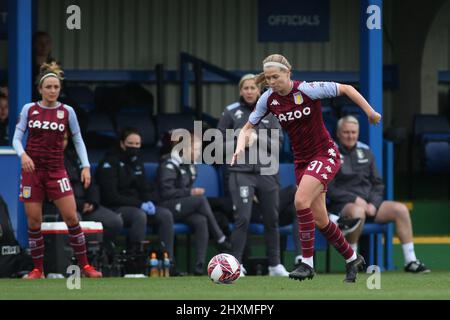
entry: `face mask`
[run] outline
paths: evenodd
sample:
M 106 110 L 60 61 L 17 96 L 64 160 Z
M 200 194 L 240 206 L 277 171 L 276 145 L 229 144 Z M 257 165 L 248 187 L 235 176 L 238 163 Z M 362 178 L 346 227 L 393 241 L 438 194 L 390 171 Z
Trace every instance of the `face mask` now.
M 127 157 L 133 161 L 138 157 L 140 156 L 140 148 L 132 147 L 126 147 L 125 151 L 124 151 Z

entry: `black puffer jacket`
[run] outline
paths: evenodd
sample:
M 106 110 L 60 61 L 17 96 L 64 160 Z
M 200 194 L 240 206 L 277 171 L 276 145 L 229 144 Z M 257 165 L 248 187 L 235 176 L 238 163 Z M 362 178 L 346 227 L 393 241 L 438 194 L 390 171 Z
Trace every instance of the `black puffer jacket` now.
M 157 180 L 160 196 L 162 201 L 170 200 L 190 196 L 191 192 L 192 186 L 197 176 L 195 165 L 191 164 L 182 164 L 180 160 L 173 158 L 169 155 L 162 158 L 161 162 L 158 168 L 157 176 Z
M 102 204 L 108 207 L 116 207 L 125 206 L 140 207 L 143 202 L 151 201 L 156 204 L 159 200 L 158 193 L 155 187 L 146 177 L 144 165 L 138 156 L 129 159 L 123 151 L 119 149 L 115 149 L 105 155 L 104 159 L 100 162 L 96 171 L 97 182 L 101 192 Z
M 334 212 L 340 212 L 345 204 L 353 202 L 359 197 L 374 205 L 378 209 L 384 199 L 384 185 L 380 176 L 377 170 L 374 156 L 368 146 L 360 142 L 350 150 L 339 145 L 339 150 L 341 154 L 341 167 L 334 179 L 328 187 L 327 195 L 330 201 L 328 208 Z

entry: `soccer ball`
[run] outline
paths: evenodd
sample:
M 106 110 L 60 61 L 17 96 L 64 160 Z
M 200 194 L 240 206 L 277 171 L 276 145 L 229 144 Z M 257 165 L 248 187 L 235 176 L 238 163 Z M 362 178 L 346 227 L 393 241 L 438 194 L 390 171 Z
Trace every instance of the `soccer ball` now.
M 208 264 L 208 275 L 211 280 L 215 283 L 220 284 L 231 284 L 239 278 L 241 270 L 240 264 L 238 260 L 233 256 L 229 254 L 222 253 L 217 255 L 212 258 Z

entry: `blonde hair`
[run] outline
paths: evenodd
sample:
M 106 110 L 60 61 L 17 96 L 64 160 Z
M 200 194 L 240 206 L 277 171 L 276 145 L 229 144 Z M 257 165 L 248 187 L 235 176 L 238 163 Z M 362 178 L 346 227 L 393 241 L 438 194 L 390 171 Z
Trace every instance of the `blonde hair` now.
M 44 79 L 48 77 L 55 77 L 62 82 L 64 74 L 64 73 L 60 66 L 55 62 L 51 62 L 49 63 L 43 63 L 40 67 L 40 72 L 36 80 L 36 85 L 40 87 Z
M 242 76 L 239 82 L 239 90 L 241 90 L 243 86 L 245 81 L 250 80 L 255 80 L 255 75 L 253 74 L 244 74 L 246 75 Z
M 288 60 L 282 55 L 278 54 L 273 54 L 266 57 L 263 61 L 263 67 L 266 63 L 270 63 L 272 62 L 281 64 L 286 67 L 287 71 L 291 71 L 292 67 Z M 267 84 L 265 78 L 264 71 L 256 76 L 255 81 L 258 86 L 263 87 L 267 86 Z M 285 69 L 280 67 L 280 70 L 285 70 Z
M 356 117 L 355 117 L 351 115 L 347 115 L 339 119 L 337 123 L 337 131 L 339 132 L 341 128 L 344 123 L 352 123 L 358 125 L 359 128 L 359 122 Z

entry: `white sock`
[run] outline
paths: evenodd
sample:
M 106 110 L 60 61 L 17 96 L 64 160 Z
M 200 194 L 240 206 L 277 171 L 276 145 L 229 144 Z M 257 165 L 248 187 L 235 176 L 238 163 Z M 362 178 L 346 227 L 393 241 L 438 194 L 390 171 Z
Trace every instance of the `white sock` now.
M 356 254 L 357 250 L 358 252 L 358 243 L 350 243 L 350 246 Z
M 409 243 L 402 244 L 402 247 L 405 261 L 405 265 L 406 265 L 411 262 L 417 260 L 415 254 L 414 248 L 414 244 L 411 242 Z
M 302 262 L 308 265 L 312 268 L 314 268 L 314 266 L 313 257 L 309 257 L 309 258 L 302 257 Z
M 224 236 L 222 236 L 218 241 L 219 244 L 223 243 L 225 241 L 226 237 Z
M 302 255 L 297 255 L 295 258 L 294 263 L 297 264 L 303 259 Z
M 356 260 L 357 257 L 356 252 L 355 250 L 353 254 L 348 260 L 347 258 L 346 263 L 352 262 L 352 261 Z
M 337 224 L 337 220 L 339 219 L 339 216 L 334 214 L 329 214 L 329 220 L 335 224 Z

